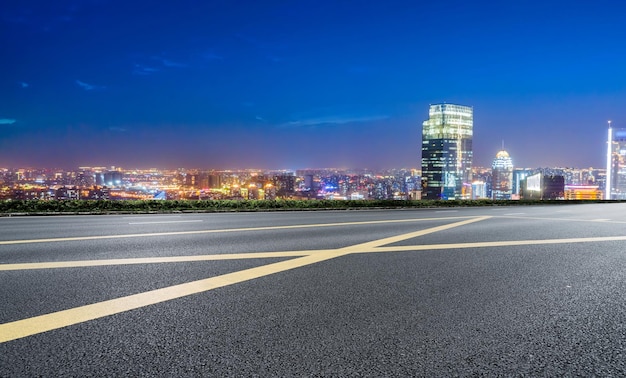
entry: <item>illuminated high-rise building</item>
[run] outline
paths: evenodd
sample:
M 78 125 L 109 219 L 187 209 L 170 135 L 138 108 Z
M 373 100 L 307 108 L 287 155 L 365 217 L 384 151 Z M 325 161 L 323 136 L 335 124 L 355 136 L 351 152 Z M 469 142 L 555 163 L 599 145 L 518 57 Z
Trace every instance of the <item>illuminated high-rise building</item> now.
M 497 154 L 492 164 L 492 198 L 495 200 L 508 200 L 512 198 L 513 175 L 513 165 L 512 160 L 508 153 L 504 150 L 500 150 Z
M 471 107 L 444 103 L 431 105 L 429 109 L 429 119 L 423 122 L 422 137 L 422 170 L 423 186 L 422 199 L 471 199 L 471 193 L 473 151 L 472 147 L 473 125 L 473 108 Z
M 485 182 L 483 181 L 477 181 L 479 180 L 472 182 L 472 199 L 476 199 L 487 198 L 487 187 Z
M 607 158 L 606 187 L 605 199 L 626 199 L 626 129 L 613 129 L 609 120 Z
M 526 178 L 534 173 L 533 170 L 526 168 L 514 168 L 513 172 L 513 176 L 512 193 L 515 196 L 519 198 L 519 196 L 522 190 L 522 184 Z

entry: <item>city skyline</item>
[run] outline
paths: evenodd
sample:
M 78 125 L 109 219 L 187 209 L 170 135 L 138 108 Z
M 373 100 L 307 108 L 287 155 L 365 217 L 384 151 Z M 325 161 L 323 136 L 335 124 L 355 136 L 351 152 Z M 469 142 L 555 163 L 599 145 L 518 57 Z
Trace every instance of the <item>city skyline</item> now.
M 367 4 L 360 2 L 233 2 L 184 0 L 175 4 L 135 1 L 130 4 L 116 0 L 60 1 L 27 0 L 0 4 L 0 33 L 4 69 L 0 71 L 0 167 L 38 166 L 70 168 L 82 165 L 112 165 L 173 168 L 178 167 L 289 169 L 326 166 L 383 169 L 420 166 L 421 127 L 429 105 L 443 102 L 465 104 L 474 108 L 474 166 L 489 166 L 503 139 L 516 167 L 601 167 L 605 165 L 607 119 L 612 119 L 614 128 L 626 127 L 626 77 L 622 73 L 626 53 L 617 47 L 626 36 L 620 16 L 626 5 L 602 1 L 594 3 L 555 1 L 514 4 L 450 1 L 444 5 L 397 1 Z

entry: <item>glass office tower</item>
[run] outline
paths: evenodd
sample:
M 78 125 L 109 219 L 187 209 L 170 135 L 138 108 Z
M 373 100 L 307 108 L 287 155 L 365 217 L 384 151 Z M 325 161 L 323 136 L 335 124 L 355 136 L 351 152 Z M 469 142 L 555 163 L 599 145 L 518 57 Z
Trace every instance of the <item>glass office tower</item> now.
M 501 150 L 497 154 L 492 164 L 492 198 L 495 200 L 509 200 L 512 198 L 513 174 L 513 165 L 512 160 L 509 155 L 505 150 Z
M 605 199 L 617 199 L 622 200 L 626 199 L 626 129 L 612 129 L 609 125 L 607 156 L 607 167 L 606 190 Z
M 422 170 L 423 184 L 422 199 L 471 199 L 472 167 L 473 152 L 472 147 L 473 125 L 473 107 L 450 104 L 436 104 L 429 107 L 429 119 L 423 122 L 422 137 Z

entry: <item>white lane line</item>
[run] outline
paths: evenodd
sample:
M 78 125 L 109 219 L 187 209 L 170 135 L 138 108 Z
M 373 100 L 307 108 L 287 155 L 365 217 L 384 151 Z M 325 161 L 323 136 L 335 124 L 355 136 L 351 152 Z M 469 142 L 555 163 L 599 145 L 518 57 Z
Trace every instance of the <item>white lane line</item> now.
M 495 216 L 503 218 L 508 217 L 517 219 L 532 220 L 558 221 L 563 222 L 594 222 L 594 220 L 586 219 L 566 218 L 556 217 L 552 218 L 544 217 L 526 216 L 522 217 L 505 215 L 499 215 Z M 616 220 L 606 219 L 605 222 L 609 222 L 612 224 L 626 224 L 626 221 L 622 221 Z
M 506 216 L 523 215 L 527 213 L 520 212 L 518 213 L 511 213 L 503 214 Z
M 605 242 L 626 241 L 626 236 L 610 236 L 608 237 L 569 238 L 563 239 L 524 240 L 501 241 L 483 242 L 459 243 L 422 245 L 402 246 L 387 247 L 383 246 L 366 251 L 362 253 L 368 252 L 371 253 L 380 252 L 420 251 L 425 250 L 459 249 L 474 248 L 517 246 L 543 245 L 564 244 L 592 243 L 597 242 Z
M 267 231 L 285 229 L 300 229 L 330 227 L 347 226 L 353 226 L 377 224 L 406 223 L 428 221 L 444 221 L 456 219 L 466 219 L 472 217 L 466 216 L 458 216 L 456 217 L 426 218 L 418 218 L 394 220 L 361 221 L 355 222 L 332 223 L 310 224 L 279 226 L 253 227 L 247 228 L 221 229 L 200 230 L 188 231 L 175 231 L 155 233 L 127 234 L 87 236 L 40 239 L 10 240 L 0 241 L 0 245 L 26 244 L 37 243 L 79 241 L 98 240 L 128 238 L 191 235 L 236 232 Z
M 127 224 L 131 225 L 135 225 L 154 224 L 162 224 L 181 223 L 192 223 L 203 222 L 203 220 L 179 220 L 177 221 L 161 221 L 141 222 L 130 222 Z
M 125 217 L 121 218 L 127 220 L 136 219 L 140 219 L 138 220 L 147 219 L 158 219 L 167 218 L 165 219 L 172 218 L 181 218 L 181 216 L 179 215 L 168 215 L 164 216 L 143 216 Z
M 458 212 L 458 210 L 443 210 L 439 211 L 434 211 L 437 213 L 449 213 Z
M 607 222 L 612 220 L 607 218 L 603 219 L 602 218 L 600 219 L 594 219 L 591 221 L 598 222 Z

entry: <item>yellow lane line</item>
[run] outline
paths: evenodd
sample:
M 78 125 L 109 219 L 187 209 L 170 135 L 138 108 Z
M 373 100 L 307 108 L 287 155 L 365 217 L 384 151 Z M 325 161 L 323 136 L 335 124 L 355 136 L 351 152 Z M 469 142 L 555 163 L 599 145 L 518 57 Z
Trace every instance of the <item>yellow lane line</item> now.
M 306 251 L 271 252 L 247 253 L 206 255 L 188 256 L 178 256 L 139 258 L 107 259 L 103 260 L 86 260 L 68 261 L 29 263 L 0 264 L 0 271 L 65 268 L 87 267 L 140 264 L 167 263 L 186 262 L 209 261 L 243 259 L 268 258 L 297 257 L 325 251 L 326 250 L 314 250 Z
M 342 250 L 348 250 L 354 252 L 366 252 L 378 247 L 394 243 L 413 238 L 440 231 L 442 231 L 461 226 L 485 220 L 491 218 L 490 216 L 483 216 L 464 220 L 462 221 L 443 225 L 423 230 L 421 230 L 405 234 L 381 239 L 355 245 L 343 248 Z
M 345 226 L 396 223 L 403 223 L 427 221 L 443 221 L 448 220 L 473 218 L 469 216 L 461 216 L 459 217 L 418 218 L 397 220 L 387 220 L 337 223 L 310 224 L 298 225 L 276 226 L 227 229 L 204 230 L 184 231 L 178 231 L 154 233 L 128 234 L 105 235 L 72 237 L 37 239 L 14 240 L 0 241 L 0 245 L 26 244 L 33 243 L 62 242 L 112 239 L 146 237 L 184 235 L 204 234 L 234 232 L 262 231 L 288 229 L 296 229 Z
M 626 236 L 610 236 L 606 237 L 573 238 L 559 239 L 529 240 L 500 241 L 464 243 L 438 244 L 405 246 L 380 247 L 363 252 L 391 252 L 414 251 L 431 250 L 456 249 L 493 247 L 514 246 L 537 245 L 556 244 L 579 243 L 605 242 L 610 241 L 626 241 Z
M 288 270 L 312 264 L 337 257 L 350 252 L 341 253 L 333 250 L 285 261 L 191 282 L 101 302 L 7 323 L 0 324 L 0 343 L 9 341 L 68 326 L 159 303 L 203 292 Z
M 314 251 L 309 255 L 210 278 L 177 285 L 119 298 L 11 322 L 0 324 L 0 343 L 17 339 L 120 313 L 178 298 L 200 293 L 265 276 L 297 268 L 357 252 L 366 252 L 378 246 L 415 237 L 416 231 L 391 238 L 386 238 L 371 242 L 358 244 L 354 248 L 350 247 L 331 250 Z M 488 217 L 482 217 L 419 231 L 422 235 L 460 226 L 464 224 L 486 219 Z M 292 251 L 292 253 L 302 253 L 302 251 Z

